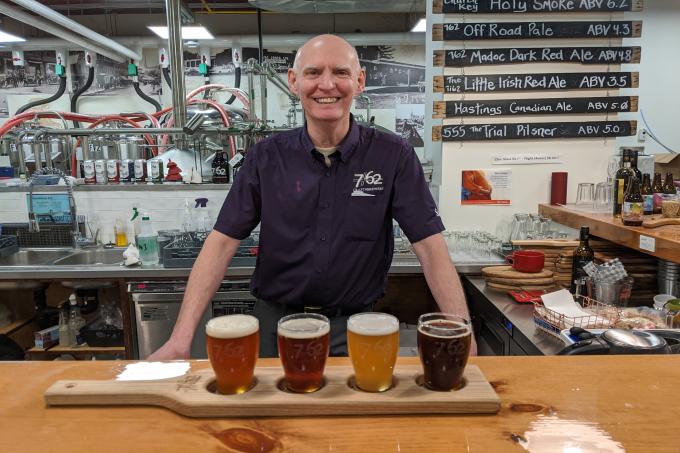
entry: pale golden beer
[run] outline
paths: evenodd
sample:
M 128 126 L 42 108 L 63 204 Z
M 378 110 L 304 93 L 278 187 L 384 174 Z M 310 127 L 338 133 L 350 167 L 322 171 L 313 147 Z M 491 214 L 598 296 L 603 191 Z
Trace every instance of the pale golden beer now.
M 320 314 L 298 313 L 281 318 L 278 323 L 278 351 L 284 370 L 287 390 L 298 393 L 309 393 L 319 390 L 323 384 L 323 376 L 326 360 L 329 354 L 330 324 L 329 319 Z
M 208 321 L 206 325 L 206 341 L 208 357 L 216 376 L 218 392 L 222 394 L 238 394 L 246 392 L 250 387 L 253 379 L 254 369 L 259 353 L 259 322 L 257 318 L 249 315 L 236 314 L 214 318 Z
M 380 392 L 388 390 L 391 386 L 394 367 L 399 349 L 399 322 L 397 318 L 391 315 L 383 313 L 367 312 L 355 314 L 349 318 L 347 324 L 347 342 L 349 354 L 355 373 L 355 383 L 361 389 L 368 392 Z

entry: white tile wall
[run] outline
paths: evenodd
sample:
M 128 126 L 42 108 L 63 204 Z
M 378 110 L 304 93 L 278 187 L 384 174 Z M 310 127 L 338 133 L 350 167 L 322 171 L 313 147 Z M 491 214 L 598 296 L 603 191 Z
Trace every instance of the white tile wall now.
M 75 191 L 75 197 L 78 214 L 86 215 L 91 220 L 99 224 L 101 228 L 112 229 L 117 217 L 127 222 L 131 217 L 132 207 L 136 206 L 143 212 L 148 212 L 155 230 L 180 228 L 186 201 L 194 209 L 196 198 L 209 198 L 207 208 L 213 220 L 216 220 L 217 216 L 227 194 L 227 190 L 202 188 L 197 190 L 157 191 Z M 0 223 L 19 222 L 27 222 L 28 218 L 24 192 L 0 192 Z

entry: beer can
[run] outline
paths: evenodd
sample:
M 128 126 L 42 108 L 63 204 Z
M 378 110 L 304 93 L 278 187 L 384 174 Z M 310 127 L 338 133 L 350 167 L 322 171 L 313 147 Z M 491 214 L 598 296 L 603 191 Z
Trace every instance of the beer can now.
M 83 175 L 85 184 L 96 184 L 95 167 L 95 160 L 83 160 Z
M 136 182 L 145 182 L 147 178 L 147 170 L 146 159 L 136 159 L 134 162 L 134 178 Z
M 163 162 L 157 159 L 155 160 L 151 160 L 150 163 L 151 178 L 150 178 L 153 183 L 157 183 L 162 184 L 163 182 L 164 171 L 163 166 Z
M 97 184 L 107 184 L 106 161 L 102 159 L 103 160 L 95 160 L 95 179 Z
M 131 182 L 130 176 L 134 173 L 134 161 L 129 159 L 125 159 L 121 161 L 119 172 L 120 170 L 120 183 L 127 183 Z M 132 163 L 132 173 L 130 170 L 130 163 Z
M 108 159 L 106 165 L 107 177 L 108 183 L 113 184 L 117 184 L 120 182 L 119 161 L 115 159 Z

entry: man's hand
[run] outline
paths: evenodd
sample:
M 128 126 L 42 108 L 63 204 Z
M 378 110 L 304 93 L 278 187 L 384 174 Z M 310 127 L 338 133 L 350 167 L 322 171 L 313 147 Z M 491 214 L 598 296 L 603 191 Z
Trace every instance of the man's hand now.
M 164 345 L 147 357 L 147 361 L 179 360 L 189 359 L 190 355 L 190 348 L 179 344 L 171 338 Z

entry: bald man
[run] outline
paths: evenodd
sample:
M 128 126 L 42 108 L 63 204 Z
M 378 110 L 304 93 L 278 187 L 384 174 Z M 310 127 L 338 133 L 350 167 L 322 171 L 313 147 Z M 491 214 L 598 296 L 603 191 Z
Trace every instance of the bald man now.
M 259 255 L 251 283 L 251 292 L 257 299 L 253 313 L 260 321 L 260 357 L 277 357 L 277 321 L 288 314 L 304 312 L 321 314 L 329 318 L 331 326 L 330 355 L 346 355 L 346 323 L 350 315 L 371 310 L 376 300 L 382 297 L 393 250 L 392 219 L 396 219 L 412 244 L 428 283 L 441 311 L 469 317 L 463 291 L 441 232 L 444 228 L 413 148 L 396 135 L 358 125 L 350 113 L 353 98 L 364 90 L 366 73 L 360 66 L 355 49 L 341 38 L 331 35 L 322 35 L 311 39 L 298 50 L 293 68 L 288 71 L 289 87 L 301 100 L 306 122 L 304 127 L 273 135 L 255 145 L 248 153 L 221 210 L 218 219 L 191 272 L 179 316 L 170 338 L 149 360 L 187 358 L 198 322 L 220 284 L 241 241 L 260 223 Z

